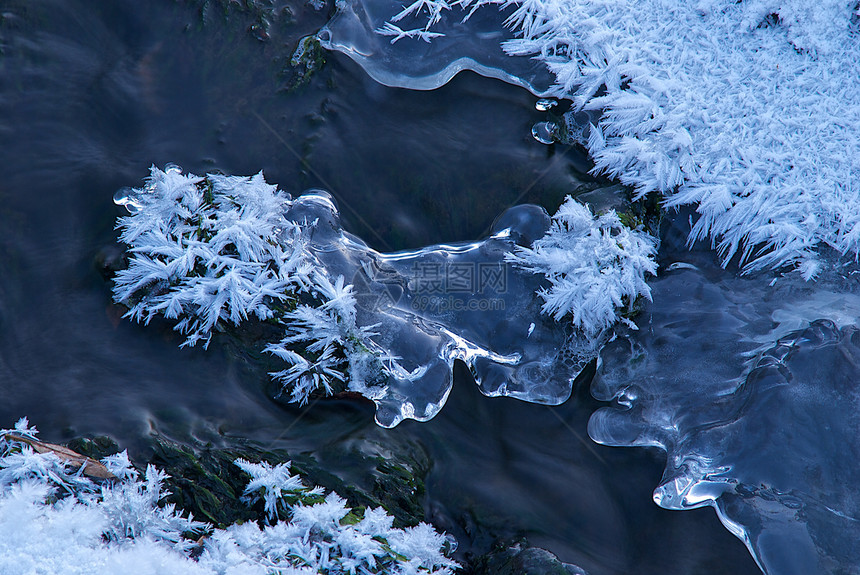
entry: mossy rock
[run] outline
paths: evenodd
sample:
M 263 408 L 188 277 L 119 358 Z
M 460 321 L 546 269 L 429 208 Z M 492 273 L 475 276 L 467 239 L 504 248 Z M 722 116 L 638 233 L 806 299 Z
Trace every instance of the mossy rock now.
M 345 498 L 350 506 L 360 512 L 365 508 L 383 507 L 393 517 L 395 526 L 400 528 L 415 525 L 424 520 L 424 480 L 430 468 L 429 458 L 423 448 L 411 443 L 395 452 L 372 442 L 365 442 L 358 446 L 332 448 L 326 457 L 359 472 L 357 481 L 351 482 L 328 470 L 309 454 L 290 454 L 283 450 L 267 450 L 252 442 L 234 441 L 227 447 L 214 447 L 210 445 L 185 445 L 160 435 L 150 437 L 145 450 L 132 456 L 132 462 L 141 473 L 149 463 L 168 474 L 163 487 L 170 493 L 162 500 L 192 514 L 194 518 L 222 528 L 233 523 L 254 520 L 264 515 L 263 503 L 259 501 L 250 508 L 242 497 L 250 477 L 233 463 L 240 458 L 255 462 L 266 461 L 272 465 L 290 462 L 292 472 L 299 475 L 307 486 L 318 485 Z M 119 445 L 108 436 L 74 439 L 67 444 L 70 449 L 94 459 L 100 459 L 120 451 Z M 385 457 L 378 454 L 385 448 Z
M 285 67 L 282 73 L 285 78 L 287 91 L 292 91 L 308 83 L 313 76 L 326 64 L 326 52 L 315 34 L 300 39 L 289 61 L 289 67 Z
M 249 477 L 233 463 L 240 457 L 257 463 L 264 458 L 273 465 L 289 461 L 288 453 L 281 451 L 265 451 L 251 444 L 238 449 L 216 449 L 209 447 L 191 448 L 157 436 L 151 440 L 145 464 L 151 464 L 171 475 L 165 482 L 165 489 L 171 493 L 164 500 L 193 514 L 196 519 L 209 522 L 218 527 L 224 527 L 230 524 L 254 519 L 261 516 L 262 508 L 250 508 L 241 498 Z
M 501 545 L 489 553 L 476 559 L 473 563 L 464 570 L 464 575 L 587 575 L 585 571 L 574 565 L 561 562 L 555 555 L 544 549 L 528 546 L 527 541 L 521 540 L 508 545 Z
M 386 445 L 370 439 L 359 439 L 346 444 L 330 446 L 319 453 L 320 461 L 309 456 L 301 456 L 292 460 L 295 471 L 310 482 L 336 492 L 347 499 L 353 507 L 383 507 L 394 519 L 394 526 L 400 528 L 413 526 L 425 520 L 424 500 L 425 490 L 425 479 L 431 468 L 430 458 L 422 446 L 414 442 L 402 442 L 395 445 Z M 339 469 L 345 470 L 349 477 L 347 481 L 327 469 L 327 462 L 336 462 Z

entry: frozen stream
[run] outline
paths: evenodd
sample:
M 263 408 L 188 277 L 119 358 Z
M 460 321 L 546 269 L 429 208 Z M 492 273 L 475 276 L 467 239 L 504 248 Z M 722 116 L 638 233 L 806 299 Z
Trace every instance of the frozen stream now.
M 182 441 L 228 442 L 235 436 L 314 455 L 334 471 L 361 482 L 361 470 L 350 469 L 341 454 L 394 433 L 422 444 L 432 459 L 426 503 L 428 518 L 460 539 L 462 553 L 486 544 L 494 536 L 522 535 L 593 574 L 652 573 L 758 573 L 748 551 L 705 508 L 677 514 L 654 506 L 650 493 L 659 484 L 666 507 L 693 507 L 726 490 L 718 509 L 728 525 L 745 525 L 762 563 L 773 573 L 811 572 L 805 563 L 821 549 L 829 562 L 849 568 L 856 561 L 855 510 L 851 487 L 855 396 L 845 387 L 857 374 L 851 328 L 838 334 L 825 324 L 814 337 L 786 342 L 796 347 L 769 366 L 756 357 L 789 333 L 824 317 L 848 327 L 857 316 L 849 270 L 812 284 L 771 275 L 742 279 L 720 268 L 709 249 L 688 252 L 682 244 L 686 214 L 666 233 L 660 263 L 686 263 L 652 281 L 654 301 L 637 320 L 640 331 L 608 348 L 593 388 L 601 400 L 618 398 L 633 409 L 607 408 L 590 396 L 584 375 L 565 404 L 555 407 L 480 396 L 463 364 L 455 364 L 453 390 L 444 409 L 429 423 L 405 422 L 390 431 L 375 426 L 372 406 L 347 400 L 324 401 L 307 410 L 271 402 L 262 371 L 225 343 L 213 342 L 209 349 L 177 349 L 181 339 L 166 321 L 145 328 L 120 320 L 121 309 L 111 304 L 105 263 L 117 259 L 115 190 L 140 183 L 150 164 L 178 163 L 191 172 L 265 173 L 268 180 L 295 195 L 308 188 L 325 188 L 339 201 L 344 227 L 381 252 L 486 237 L 495 217 L 512 204 L 537 203 L 553 213 L 567 193 L 588 193 L 611 184 L 586 175 L 590 164 L 578 149 L 543 145 L 531 139 L 531 126 L 547 118 L 527 91 L 465 73 L 432 93 L 380 87 L 347 58 L 331 53 L 324 68 L 304 86 L 286 93 L 288 60 L 297 41 L 326 23 L 326 14 L 295 3 L 292 22 L 276 21 L 264 43 L 248 32 L 249 20 L 183 4 L 115 2 L 106 7 L 71 2 L 7 3 L 0 22 L 0 196 L 0 385 L 4 426 L 27 414 L 46 440 L 59 441 L 86 433 L 108 433 L 133 451 L 153 429 Z M 616 449 L 594 444 L 587 433 L 606 444 L 660 446 L 670 452 L 669 473 L 661 483 L 664 454 L 658 449 Z M 756 360 L 761 364 L 751 381 L 740 387 Z M 752 525 L 766 511 L 773 521 Z

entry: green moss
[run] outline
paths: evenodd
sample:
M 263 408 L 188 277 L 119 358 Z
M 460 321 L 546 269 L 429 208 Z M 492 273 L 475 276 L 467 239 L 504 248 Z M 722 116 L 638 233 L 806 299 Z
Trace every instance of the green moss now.
M 289 67 L 285 67 L 282 73 L 286 81 L 286 91 L 292 91 L 308 83 L 311 78 L 326 64 L 325 51 L 316 35 L 309 35 L 299 40 L 298 44 L 289 62 Z
M 352 509 L 342 520 L 342 524 L 354 524 L 362 519 L 366 508 L 381 507 L 394 517 L 394 525 L 401 528 L 415 525 L 424 520 L 423 498 L 425 491 L 424 480 L 430 468 L 429 458 L 419 445 L 407 442 L 395 447 L 368 443 L 361 448 L 338 449 L 323 456 L 340 464 L 347 463 L 347 471 L 367 470 L 351 482 L 328 470 L 310 454 L 291 454 L 283 450 L 270 450 L 248 441 L 233 440 L 229 447 L 181 444 L 158 434 L 150 438 L 142 452 L 131 454 L 133 464 L 141 473 L 149 463 L 168 473 L 164 486 L 171 493 L 163 500 L 193 514 L 195 518 L 222 528 L 234 523 L 255 520 L 266 513 L 260 500 L 250 508 L 241 498 L 250 477 L 233 463 L 238 457 L 254 462 L 266 461 L 273 465 L 292 461 L 291 469 L 309 486 L 318 485 L 345 498 Z M 94 459 L 100 459 L 120 451 L 120 446 L 108 436 L 72 439 L 67 445 L 70 449 Z M 285 499 L 284 503 L 311 505 L 324 501 L 324 495 L 303 495 Z M 374 453 L 385 449 L 386 458 Z

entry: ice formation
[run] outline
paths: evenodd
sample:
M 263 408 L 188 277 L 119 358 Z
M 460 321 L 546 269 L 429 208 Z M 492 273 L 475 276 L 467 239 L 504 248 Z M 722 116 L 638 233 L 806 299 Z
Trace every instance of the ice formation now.
M 856 383 L 860 377 L 860 331 L 853 325 L 860 312 L 860 301 L 850 274 L 835 285 L 818 285 L 814 291 L 800 278 L 783 278 L 770 289 L 766 277 L 756 282 L 729 276 L 713 278 L 692 266 L 678 266 L 651 284 L 656 304 L 649 305 L 638 319 L 641 331 L 622 334 L 601 351 L 602 365 L 591 388 L 594 396 L 615 405 L 597 410 L 589 422 L 589 434 L 596 442 L 616 446 L 653 446 L 667 451 L 667 467 L 653 498 L 662 507 L 679 510 L 712 505 L 726 528 L 743 540 L 766 574 L 860 573 L 860 500 L 856 487 L 860 449 L 857 435 L 860 398 Z
M 460 359 L 468 365 L 482 393 L 489 396 L 510 396 L 538 403 L 559 404 L 569 397 L 572 381 L 585 364 L 593 359 L 609 328 L 641 297 L 650 297 L 644 275 L 655 273 L 654 244 L 647 235 L 623 227 L 613 211 L 595 218 L 588 208 L 569 198 L 552 219 L 539 206 L 517 206 L 500 215 L 489 238 L 473 243 L 434 246 L 412 251 L 382 255 L 342 229 L 336 207 L 328 193 L 315 189 L 294 199 L 264 182 L 261 174 L 252 177 L 194 176 L 172 167 L 164 171 L 154 168 L 144 188 L 123 190 L 115 200 L 133 213 L 119 220 L 120 238 L 130 246 L 129 266 L 115 276 L 114 299 L 130 307 L 127 316 L 146 323 L 158 314 L 177 321 L 176 329 L 187 336 L 185 344 L 208 343 L 214 330 L 254 317 L 269 322 L 284 334 L 265 349 L 285 361 L 285 368 L 273 373 L 293 402 L 306 403 L 311 393 L 358 392 L 377 403 L 377 423 L 390 428 L 405 418 L 428 420 L 443 406 L 451 388 L 453 362 Z
M 794 263 L 808 280 L 820 270 L 816 247 L 823 244 L 855 257 L 860 251 L 860 202 L 857 182 L 860 175 L 860 84 L 855 80 L 860 74 L 860 11 L 855 2 L 832 0 L 811 4 L 796 0 L 722 0 L 647 2 L 624 0 L 429 0 L 401 9 L 383 1 L 351 0 L 325 31 L 326 46 L 350 54 L 375 77 L 390 75 L 386 83 L 425 88 L 405 73 L 404 56 L 438 69 L 473 51 L 475 43 L 490 37 L 476 25 L 471 36 L 465 31 L 484 12 L 500 13 L 514 37 L 505 36 L 501 44 L 511 60 L 496 65 L 516 78 L 522 57 L 531 57 L 553 74 L 553 84 L 533 91 L 572 99 L 576 110 L 600 112 L 600 120 L 592 124 L 586 144 L 597 171 L 617 178 L 644 194 L 654 191 L 664 194 L 667 206 L 695 205 L 699 216 L 689 239 L 711 238 L 725 263 L 736 257 L 751 270 Z M 379 31 L 394 20 L 401 29 L 437 34 L 430 43 L 444 42 L 444 52 L 432 53 L 418 40 L 407 38 L 397 41 L 398 53 L 381 52 L 381 45 L 365 52 L 371 31 Z
M 382 509 L 351 510 L 340 496 L 307 487 L 289 472 L 289 464 L 267 465 L 238 460 L 237 464 L 252 477 L 246 491 L 250 500 L 265 498 L 268 517 L 219 529 L 193 520 L 169 504 L 158 504 L 166 494 L 161 486 L 166 475 L 150 465 L 141 479 L 124 452 L 104 459 L 104 465 L 116 476 L 114 480 L 95 481 L 52 452 L 38 453 L 30 446 L 36 442 L 37 431 L 24 418 L 12 429 L 0 430 L 0 573 L 50 573 L 60 575 L 103 572 L 136 574 L 183 575 L 310 575 L 321 574 L 450 575 L 459 566 L 445 554 L 452 550 L 454 542 L 425 523 L 406 529 L 392 528 L 392 518 Z
M 795 0 L 724 0 L 637 2 L 617 0 L 431 0 L 393 9 L 384 1 L 350 0 L 344 13 L 364 13 L 361 23 L 337 16 L 325 31 L 327 46 L 349 54 L 376 77 L 389 75 L 387 83 L 423 88 L 404 71 L 402 55 L 418 44 L 444 42 L 446 55 L 424 52 L 438 69 L 473 49 L 479 33 L 456 48 L 470 22 L 484 11 L 500 14 L 513 37 L 504 36 L 502 48 L 512 59 L 497 66 L 515 78 L 523 56 L 543 64 L 554 80 L 532 91 L 572 101 L 566 125 L 583 127 L 569 141 L 586 147 L 594 161 L 594 169 L 632 187 L 637 195 L 660 194 L 666 207 L 694 207 L 688 242 L 709 239 L 725 265 L 736 261 L 745 272 L 785 266 L 796 268 L 805 280 L 844 270 L 843 263 L 860 255 L 860 82 L 860 8 L 855 1 L 833 0 L 810 4 Z M 698 293 L 706 302 L 691 302 L 677 296 L 693 288 L 664 292 L 674 304 L 638 322 L 649 330 L 616 339 L 602 353 L 604 367 L 593 389 L 599 399 L 617 401 L 617 408 L 597 411 L 590 424 L 591 437 L 606 444 L 659 446 L 669 453 L 669 467 L 654 497 L 662 506 L 677 509 L 711 504 L 731 531 L 743 539 L 767 573 L 858 573 L 858 503 L 851 486 L 857 474 L 857 329 L 814 320 L 796 332 L 779 332 L 764 350 L 759 346 L 779 322 L 775 315 L 750 313 L 759 304 L 744 300 L 745 287 L 737 283 L 735 293 L 701 280 Z M 401 35 L 393 66 L 382 46 L 357 56 L 351 49 L 396 20 Z M 811 304 L 771 284 L 754 295 L 760 300 L 785 296 L 798 309 L 781 311 L 786 318 Z M 548 144 L 558 140 L 557 123 L 536 124 L 533 136 Z M 673 269 L 682 277 L 695 277 L 697 269 L 681 265 Z M 739 357 L 758 357 L 745 369 Z M 829 258 L 831 250 L 847 259 Z M 834 301 L 848 298 L 842 290 Z
M 453 22 L 442 34 L 430 29 L 441 22 L 452 22 L 447 13 L 452 8 L 447 2 L 419 0 L 409 5 L 394 1 L 371 2 L 357 0 L 340 3 L 336 16 L 318 34 L 321 43 L 326 49 L 344 52 L 359 63 L 373 79 L 388 86 L 427 90 L 441 86 L 462 70 L 470 70 L 524 87 L 535 93 L 549 93 L 553 77 L 543 64 L 527 57 L 511 58 L 502 50 L 502 42 L 513 38 L 513 34 L 503 26 L 504 16 L 496 11 L 485 10 L 472 13 L 466 23 Z M 426 14 L 426 21 L 413 27 L 414 14 Z

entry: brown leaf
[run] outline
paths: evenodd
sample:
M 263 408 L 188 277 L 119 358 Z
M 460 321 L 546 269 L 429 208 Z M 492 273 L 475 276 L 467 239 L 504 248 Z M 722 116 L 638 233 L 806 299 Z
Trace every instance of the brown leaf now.
M 74 469 L 78 469 L 83 467 L 83 474 L 90 477 L 98 479 L 118 479 L 103 464 L 93 459 L 80 454 L 63 446 L 40 441 L 29 437 L 12 432 L 6 432 L 5 438 L 12 441 L 17 441 L 31 446 L 37 453 L 53 453 L 61 460 Z

